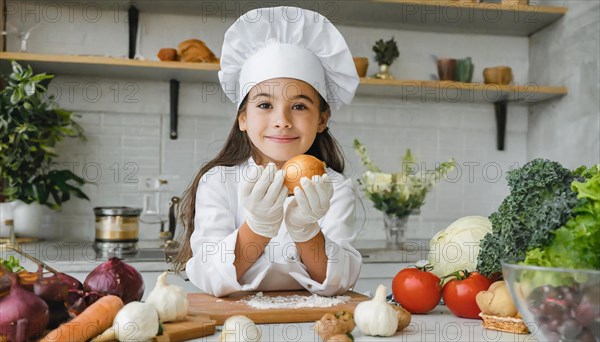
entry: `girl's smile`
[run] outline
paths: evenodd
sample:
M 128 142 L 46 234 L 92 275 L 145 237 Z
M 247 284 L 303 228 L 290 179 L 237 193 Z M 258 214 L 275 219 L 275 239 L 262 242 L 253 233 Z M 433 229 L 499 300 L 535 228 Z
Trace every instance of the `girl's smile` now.
M 270 136 L 266 136 L 264 137 L 273 141 L 273 142 L 280 143 L 284 144 L 293 142 L 294 141 L 299 138 L 297 137 L 285 135 L 274 135 Z

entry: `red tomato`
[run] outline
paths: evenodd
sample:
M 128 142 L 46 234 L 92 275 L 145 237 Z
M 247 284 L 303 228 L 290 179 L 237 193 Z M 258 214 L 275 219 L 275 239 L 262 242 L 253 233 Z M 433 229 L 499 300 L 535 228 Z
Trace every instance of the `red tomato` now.
M 481 291 L 486 291 L 493 282 L 491 280 L 477 272 L 468 273 L 466 277 L 464 276 L 464 272 L 463 272 L 455 278 L 449 281 L 444 285 L 442 293 L 445 304 L 450 310 L 454 314 L 459 317 L 478 319 L 481 311 L 478 306 L 475 299 L 477 294 Z
M 435 274 L 428 272 L 428 267 L 422 269 L 418 268 L 406 268 L 400 271 L 394 278 L 392 282 L 392 290 L 395 301 L 401 304 L 401 306 L 411 313 L 418 314 L 430 312 L 439 303 L 441 296 L 441 289 L 439 284 L 440 280 Z

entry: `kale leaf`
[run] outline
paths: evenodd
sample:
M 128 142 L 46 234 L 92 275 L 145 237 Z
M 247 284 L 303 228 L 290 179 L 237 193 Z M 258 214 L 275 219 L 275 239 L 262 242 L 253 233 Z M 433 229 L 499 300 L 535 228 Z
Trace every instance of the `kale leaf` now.
M 565 224 L 571 216 L 572 209 L 579 204 L 577 195 L 571 188 L 571 183 L 576 179 L 576 175 L 558 163 L 544 159 L 536 159 L 527 163 L 522 167 L 508 172 L 507 177 L 510 193 L 503 201 L 497 211 L 489 217 L 492 224 L 492 234 L 487 234 L 481 242 L 477 268 L 483 275 L 490 276 L 501 271 L 501 259 L 514 262 L 523 261 L 528 250 L 547 245 L 553 237 L 552 232 Z
M 541 248 L 536 248 L 527 252 L 525 264 L 537 266 L 577 269 L 600 269 L 600 221 L 600 171 L 598 165 L 589 169 L 590 172 L 583 174 L 588 179 L 584 182 L 573 181 L 572 188 L 577 194 L 579 201 L 579 205 L 573 209 L 573 215 L 564 225 L 553 232 L 553 239 L 550 244 Z

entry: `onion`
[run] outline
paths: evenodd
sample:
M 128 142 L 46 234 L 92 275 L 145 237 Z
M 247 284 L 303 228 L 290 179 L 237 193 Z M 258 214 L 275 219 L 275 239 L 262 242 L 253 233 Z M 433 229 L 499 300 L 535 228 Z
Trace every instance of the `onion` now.
M 85 309 L 96 301 L 105 295 L 94 291 L 88 292 L 81 290 L 76 289 L 67 290 L 68 292 L 65 304 L 69 313 L 73 316 L 77 316 L 82 313 Z
M 144 292 L 144 283 L 141 274 L 133 267 L 124 262 L 120 259 L 116 257 L 112 257 L 106 262 L 95 268 L 86 278 L 84 282 L 84 290 L 88 292 L 97 292 L 103 294 L 110 294 L 115 295 L 121 298 L 124 304 L 134 301 L 140 301 Z
M 300 186 L 300 180 L 302 177 L 306 177 L 310 179 L 315 175 L 322 176 L 325 172 L 325 163 L 313 156 L 304 154 L 296 156 L 288 160 L 281 168 L 286 171 L 284 182 L 289 194 L 293 194 L 293 191 L 296 186 Z
M 68 290 L 72 289 L 77 290 L 82 289 L 83 285 L 76 279 L 64 273 L 57 273 L 49 277 L 43 277 L 41 270 L 38 270 L 38 278 L 33 287 L 33 291 L 44 300 L 48 302 L 66 301 Z
M 16 275 L 1 266 L 4 272 L 10 276 L 11 280 L 11 286 L 10 293 L 4 297 L 0 299 L 0 335 L 6 336 L 9 341 L 26 341 L 33 337 L 39 336 L 45 330 L 49 320 L 49 309 L 47 304 L 40 298 L 33 293 L 25 289 L 18 283 Z

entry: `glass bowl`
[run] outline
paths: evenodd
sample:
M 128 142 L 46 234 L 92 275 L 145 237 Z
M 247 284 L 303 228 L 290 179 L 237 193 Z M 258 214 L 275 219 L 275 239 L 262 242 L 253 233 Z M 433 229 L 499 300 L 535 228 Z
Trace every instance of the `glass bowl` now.
M 531 333 L 544 341 L 600 341 L 600 271 L 594 270 L 582 270 L 540 267 L 514 264 L 502 261 L 503 276 L 518 310 Z

